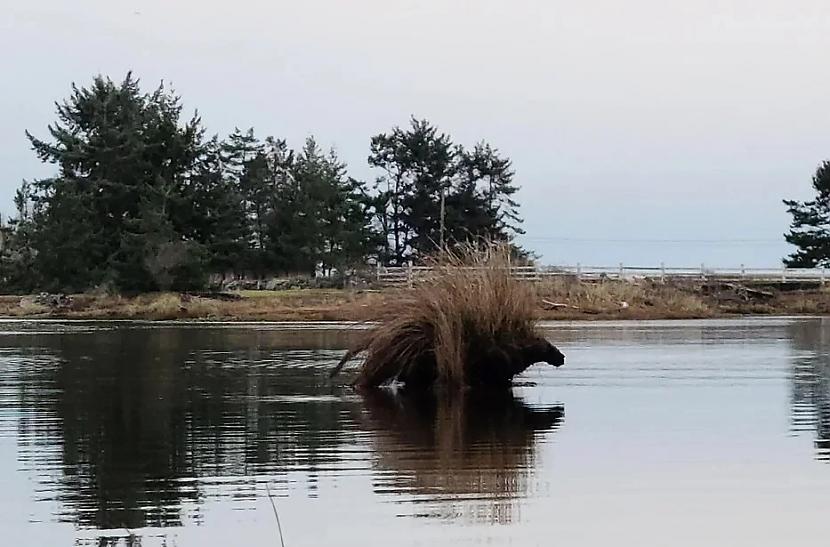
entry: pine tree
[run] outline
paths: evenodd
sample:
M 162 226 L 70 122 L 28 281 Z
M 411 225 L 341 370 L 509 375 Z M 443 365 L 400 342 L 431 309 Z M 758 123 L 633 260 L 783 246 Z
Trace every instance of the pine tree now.
M 280 138 L 258 139 L 252 129 L 233 132 L 226 140 L 206 139 L 198 115 L 184 120 L 180 98 L 162 85 L 150 93 L 142 92 L 138 81 L 130 74 L 120 83 L 98 76 L 88 88 L 73 86 L 69 97 L 57 105 L 57 121 L 49 126 L 46 140 L 27 134 L 37 157 L 58 167 L 55 176 L 23 185 L 18 195 L 18 212 L 0 259 L 0 281 L 15 289 L 82 290 L 104 283 L 129 292 L 202 286 L 208 274 L 254 274 L 261 278 L 273 273 L 345 273 L 375 255 L 384 263 L 398 265 L 423 258 L 441 246 L 483 237 L 508 241 L 521 232 L 511 161 L 483 141 L 468 152 L 426 120 L 411 118 L 409 126 L 374 136 L 368 163 L 382 172 L 373 189 L 348 176 L 346 166 L 334 152 L 325 153 L 312 137 L 297 154 Z M 823 202 L 787 203 L 795 217 L 792 243 L 815 241 L 817 232 L 802 229 L 817 218 L 826 223 Z
M 270 162 L 271 186 L 271 214 L 268 220 L 268 235 L 274 260 L 273 265 L 276 270 L 285 273 L 295 273 L 314 274 L 316 267 L 316 249 L 319 218 L 317 209 L 314 205 L 314 173 L 316 145 L 306 145 L 306 149 L 295 158 L 293 152 L 283 153 L 284 141 L 274 141 L 280 143 L 280 147 L 274 147 L 275 152 Z M 292 158 L 290 163 L 279 161 L 287 157 Z
M 408 166 L 411 179 L 411 192 L 402 197 L 403 209 L 403 222 L 409 227 L 410 233 L 407 243 L 419 257 L 431 254 L 448 242 L 446 236 L 448 232 L 446 221 L 448 217 L 446 199 L 448 194 L 453 191 L 454 178 L 457 170 L 456 149 L 448 135 L 441 133 L 427 121 L 413 119 L 410 130 L 404 134 L 404 144 L 408 149 Z
M 18 216 L 9 221 L 8 225 L 2 227 L 4 244 L 0 252 L 0 286 L 6 293 L 25 293 L 30 292 L 39 286 L 43 281 L 34 267 L 35 254 L 32 243 L 34 205 L 31 184 L 24 180 L 14 197 L 14 201 Z
M 486 236 L 492 240 L 512 240 L 515 235 L 525 233 L 520 227 L 522 221 L 518 212 L 518 203 L 512 198 L 519 189 L 513 182 L 515 174 L 512 169 L 512 164 L 509 159 L 501 157 L 497 149 L 482 141 L 470 152 L 460 149 L 458 154 L 460 166 L 459 171 L 461 179 L 458 185 L 462 191 L 476 194 L 481 200 L 476 211 L 483 217 L 474 222 L 471 218 L 468 222 L 475 225 L 475 236 Z
M 194 170 L 176 204 L 173 214 L 177 230 L 188 238 L 202 245 L 206 254 L 206 268 L 209 272 L 223 275 L 227 273 L 238 274 L 244 273 L 250 237 L 250 227 L 247 221 L 243 195 L 236 178 L 226 170 L 223 161 L 223 146 L 216 136 L 204 144 L 201 154 L 195 163 Z
M 282 271 L 314 273 L 319 269 L 326 273 L 336 269 L 342 273 L 346 268 L 364 260 L 374 242 L 369 224 L 369 216 L 363 196 L 366 192 L 361 183 L 347 177 L 346 167 L 333 151 L 325 155 L 314 139 L 309 138 L 293 164 L 287 177 L 275 186 L 276 190 L 270 236 L 274 244 L 279 267 Z
M 381 257 L 384 263 L 399 266 L 403 264 L 411 252 L 406 246 L 410 231 L 404 220 L 404 197 L 411 192 L 412 184 L 410 172 L 409 150 L 405 143 L 404 131 L 396 126 L 390 134 L 379 134 L 371 138 L 371 151 L 368 161 L 370 166 L 380 169 L 385 173 L 376 179 L 375 187 L 376 193 L 374 207 L 380 229 L 384 236 Z
M 244 255 L 245 259 L 242 268 L 262 275 L 265 261 L 265 244 L 264 237 L 266 212 L 264 208 L 266 204 L 265 197 L 265 161 L 264 144 L 257 139 L 252 128 L 243 133 L 237 128 L 221 145 L 221 158 L 223 175 L 239 193 L 248 239 L 246 243 L 247 250 Z
M 370 166 L 381 168 L 385 174 L 378 179 L 379 200 L 376 204 L 385 217 L 381 222 L 387 234 L 386 257 L 388 263 L 402 265 L 409 257 L 431 253 L 440 246 L 444 234 L 442 230 L 442 200 L 446 208 L 446 196 L 450 192 L 455 171 L 455 151 L 449 136 L 440 132 L 427 121 L 412 118 L 408 131 L 396 126 L 390 134 L 380 134 L 372 138 Z
M 342 274 L 349 268 L 361 264 L 375 245 L 377 240 L 371 229 L 370 214 L 365 196 L 367 191 L 361 182 L 348 177 L 345 164 L 341 162 L 333 150 L 326 155 L 321 154 L 313 139 L 309 139 L 303 153 L 312 180 L 310 196 L 310 204 L 317 220 L 317 255 L 315 260 L 324 273 L 330 273 L 333 268 Z M 304 164 L 300 161 L 298 167 Z
M 373 138 L 369 164 L 384 171 L 377 183 L 371 208 L 376 212 L 376 228 L 385 235 L 380 257 L 386 264 L 399 265 L 410 259 L 418 259 L 433 252 L 443 245 L 448 246 L 480 238 L 512 242 L 515 235 L 522 233 L 518 205 L 513 196 L 517 192 L 510 160 L 499 155 L 497 150 L 482 141 L 469 152 L 462 147 L 454 145 L 451 138 L 426 121 L 413 118 L 408 129 L 394 128 L 391 133 L 378 135 Z
M 174 244 L 183 236 L 172 229 L 171 204 L 182 191 L 200 151 L 202 136 L 200 120 L 196 115 L 187 122 L 181 123 L 182 108 L 179 97 L 161 86 L 151 93 L 143 94 L 136 79 L 129 73 L 120 85 L 99 75 L 88 89 L 73 86 L 69 99 L 57 105 L 58 122 L 49 126 L 50 140 L 42 140 L 26 133 L 40 160 L 56 164 L 59 169 L 57 176 L 35 182 L 33 200 L 39 203 L 32 240 L 36 252 L 36 267 L 54 286 L 75 290 L 111 281 L 124 290 L 143 290 L 157 286 L 147 264 L 155 251 L 143 241 L 150 234 Z
M 817 195 L 813 200 L 801 202 L 792 200 L 783 200 L 793 218 L 790 232 L 784 235 L 787 242 L 799 248 L 784 260 L 786 267 L 799 268 L 824 267 L 830 266 L 830 161 L 825 161 L 818 168 L 812 180 L 812 185 Z

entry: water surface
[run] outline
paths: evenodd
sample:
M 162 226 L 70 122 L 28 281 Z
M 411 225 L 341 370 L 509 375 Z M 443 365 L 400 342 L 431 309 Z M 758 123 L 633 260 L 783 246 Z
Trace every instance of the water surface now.
M 100 322 L 0 322 L 0 525 L 6 545 L 161 545 L 206 546 L 278 544 L 276 523 L 268 492 L 276 505 L 288 547 L 324 545 L 702 545 L 824 545 L 830 483 L 830 321 L 818 319 L 755 319 L 751 320 L 550 324 L 545 332 L 568 356 L 563 369 L 537 365 L 520 377 L 512 393 L 445 398 L 400 398 L 384 392 L 366 398 L 328 380 L 327 374 L 357 331 L 345 325 L 104 323 Z

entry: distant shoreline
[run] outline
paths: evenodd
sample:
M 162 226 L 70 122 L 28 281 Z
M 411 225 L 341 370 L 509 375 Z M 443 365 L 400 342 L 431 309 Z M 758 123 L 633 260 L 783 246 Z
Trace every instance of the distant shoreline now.
M 134 296 L 120 296 L 85 294 L 72 295 L 58 303 L 34 296 L 0 296 L 0 319 L 168 320 L 314 322 L 319 321 L 369 322 L 376 316 L 374 312 L 406 289 L 390 289 L 376 290 L 328 289 L 304 289 L 269 291 L 244 291 L 227 295 L 195 295 L 184 293 L 151 293 Z M 830 315 L 830 290 L 820 287 L 784 291 L 768 288 L 752 288 L 734 285 L 713 287 L 695 283 L 678 284 L 613 282 L 601 283 L 560 282 L 540 285 L 537 318 L 541 320 L 647 320 L 725 318 L 749 316 L 810 316 Z

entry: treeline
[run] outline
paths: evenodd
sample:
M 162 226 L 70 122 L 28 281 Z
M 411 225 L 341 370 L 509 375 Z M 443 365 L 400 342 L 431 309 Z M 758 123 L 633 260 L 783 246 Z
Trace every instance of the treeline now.
M 129 74 L 120 84 L 99 76 L 86 88 L 73 87 L 70 97 L 57 105 L 57 120 L 48 127 L 48 138 L 26 134 L 39 160 L 58 166 L 54 177 L 23 183 L 15 197 L 17 215 L 9 224 L 0 261 L 0 276 L 5 292 L 26 292 L 35 290 L 80 291 L 101 286 L 126 291 L 203 288 L 210 276 L 261 276 L 285 274 L 343 274 L 375 261 L 393 266 L 416 262 L 442 245 L 452 245 L 474 238 L 509 241 L 521 231 L 511 162 L 485 142 L 465 149 L 425 120 L 412 119 L 409 126 L 372 136 L 368 161 L 378 174 L 371 183 L 352 178 L 334 151 L 325 151 L 310 137 L 300 151 L 290 148 L 285 140 L 237 130 L 226 138 L 208 136 L 198 115 L 185 119 L 181 99 L 163 85 L 148 94 L 140 89 L 139 81 Z

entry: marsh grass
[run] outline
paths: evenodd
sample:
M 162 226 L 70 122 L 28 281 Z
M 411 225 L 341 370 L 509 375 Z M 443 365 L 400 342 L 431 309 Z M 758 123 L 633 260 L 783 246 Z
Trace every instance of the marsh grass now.
M 87 293 L 71 295 L 72 303 L 70 307 L 53 309 L 34 303 L 34 296 L 0 296 L 0 316 L 13 317 L 53 317 L 87 319 L 115 319 L 170 320 L 179 319 L 234 320 L 320 321 L 324 320 L 359 321 L 367 319 L 369 307 L 387 296 L 377 293 L 330 289 L 322 290 L 310 289 L 306 291 L 263 291 L 256 295 L 242 294 L 240 300 L 220 300 L 211 298 L 167 292 L 141 294 L 131 296 Z
M 581 314 L 618 315 L 631 318 L 657 316 L 665 318 L 682 317 L 705 317 L 713 315 L 717 309 L 710 303 L 706 301 L 695 287 L 676 285 L 647 280 L 633 281 L 604 280 L 591 282 L 581 281 L 571 278 L 555 278 L 539 283 L 537 289 L 539 298 L 543 301 L 562 303 Z
M 475 371 L 467 369 L 482 360 L 470 358 L 492 347 L 515 347 L 535 337 L 535 314 L 537 298 L 532 284 L 518 282 L 510 276 L 511 260 L 509 247 L 499 244 L 485 244 L 479 247 L 467 246 L 458 251 L 445 251 L 429 261 L 433 269 L 410 290 L 398 293 L 394 300 L 386 299 L 374 318 L 379 322 L 350 351 L 335 371 L 347 361 L 358 354 L 364 354 L 365 358 L 354 384 L 360 386 L 377 386 L 403 376 L 411 377 L 434 369 L 437 384 L 452 387 L 462 386 Z
M 0 316 L 27 318 L 128 319 L 157 320 L 167 319 L 310 321 L 367 321 L 394 317 L 402 307 L 415 300 L 427 298 L 425 305 L 418 304 L 421 313 L 444 295 L 452 294 L 456 303 L 477 299 L 468 305 L 462 306 L 465 325 L 490 324 L 483 331 L 501 332 L 493 318 L 479 322 L 482 308 L 492 307 L 491 297 L 498 301 L 504 290 L 481 293 L 482 279 L 496 287 L 510 281 L 491 271 L 467 271 L 463 277 L 442 280 L 450 270 L 452 261 L 467 260 L 461 256 L 455 256 L 413 289 L 387 287 L 379 290 L 309 289 L 266 291 L 241 291 L 239 300 L 222 300 L 169 293 L 153 293 L 128 296 L 98 292 L 71 295 L 72 304 L 67 307 L 52 308 L 36 303 L 35 296 L 0 295 Z M 554 278 L 519 286 L 511 285 L 513 291 L 502 318 L 518 316 L 511 306 L 521 309 L 523 317 L 529 303 L 535 319 L 649 319 L 700 318 L 737 315 L 804 314 L 830 314 L 830 288 L 779 291 L 774 289 L 774 298 L 761 301 L 740 301 L 733 294 L 704 292 L 697 281 L 663 283 L 646 280 L 625 280 L 580 281 L 573 278 Z M 431 294 L 419 292 L 430 284 L 439 288 Z M 443 318 L 445 332 L 451 320 Z

